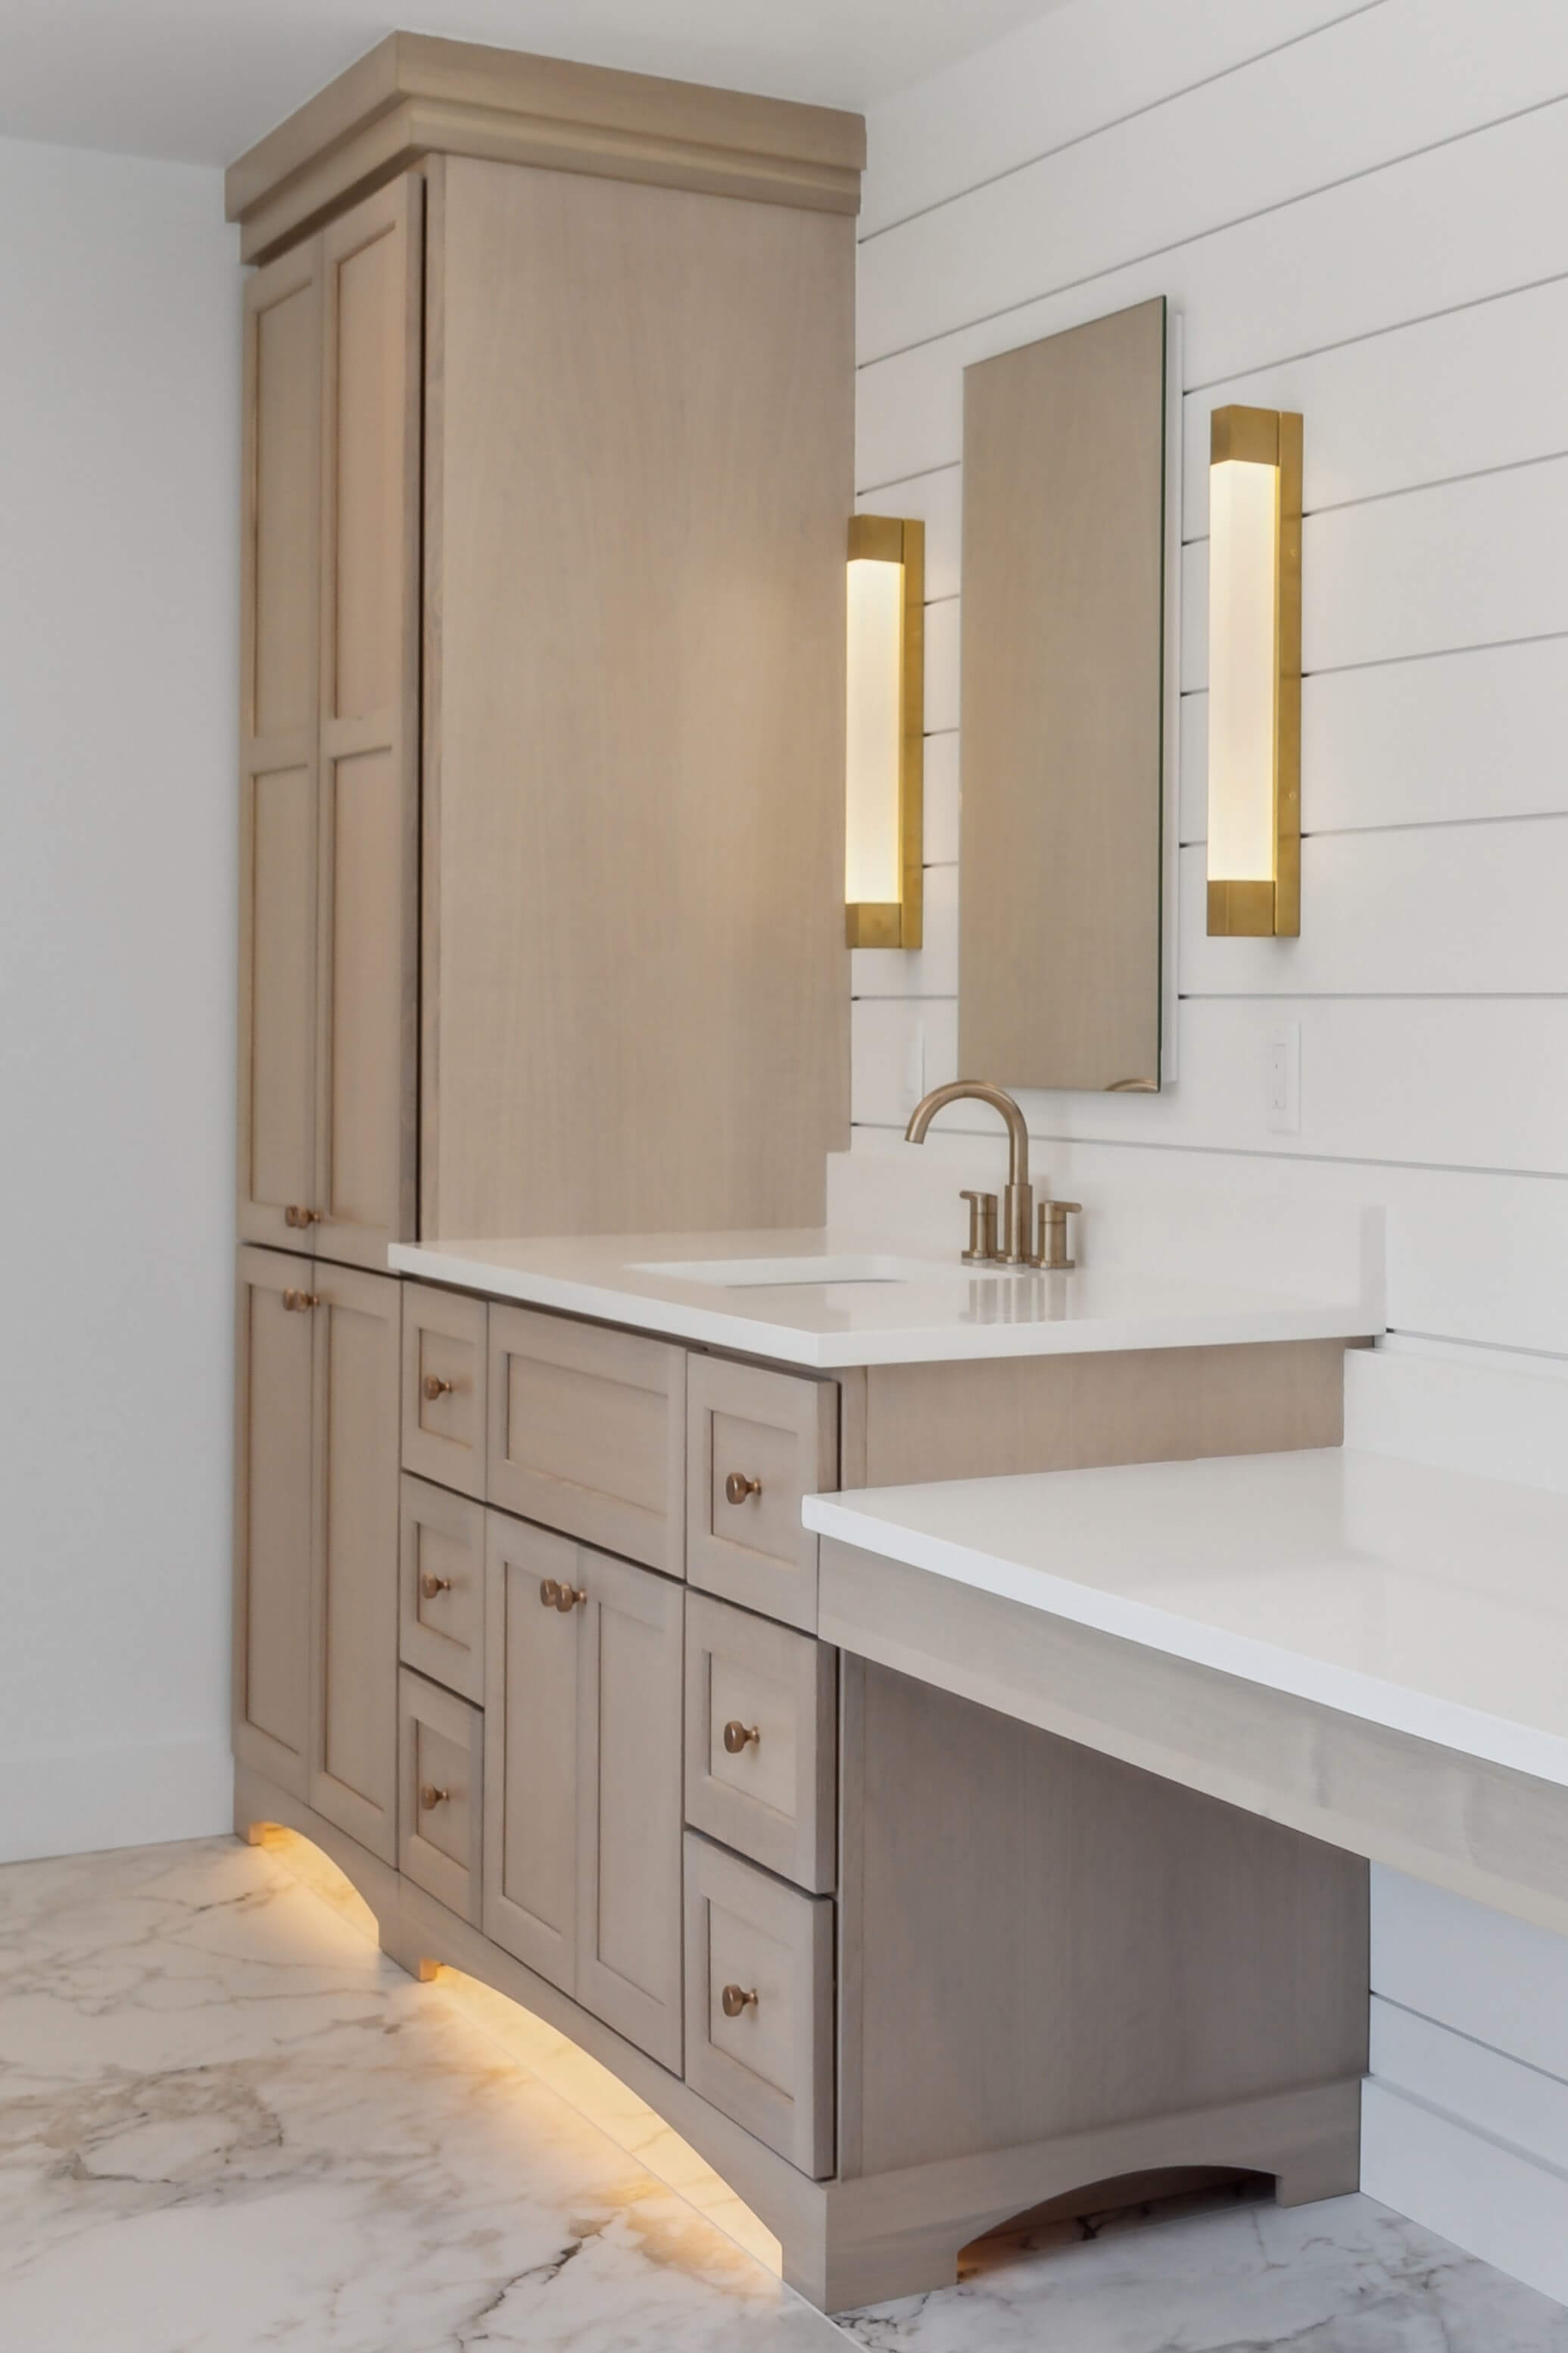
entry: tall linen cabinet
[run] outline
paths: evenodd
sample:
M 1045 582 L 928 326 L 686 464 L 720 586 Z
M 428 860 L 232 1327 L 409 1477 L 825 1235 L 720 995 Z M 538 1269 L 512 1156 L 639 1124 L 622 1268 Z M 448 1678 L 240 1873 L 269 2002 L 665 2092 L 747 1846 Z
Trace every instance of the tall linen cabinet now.
M 698 1230 L 820 1221 L 825 1157 L 847 1134 L 847 1008 L 841 910 L 844 525 L 852 502 L 853 227 L 864 135 L 858 117 L 395 34 L 232 167 L 228 202 L 253 270 L 245 296 L 235 1721 L 237 1754 L 388 1864 L 397 1858 L 397 1398 L 401 1286 L 384 1271 L 392 1240 L 520 1232 Z

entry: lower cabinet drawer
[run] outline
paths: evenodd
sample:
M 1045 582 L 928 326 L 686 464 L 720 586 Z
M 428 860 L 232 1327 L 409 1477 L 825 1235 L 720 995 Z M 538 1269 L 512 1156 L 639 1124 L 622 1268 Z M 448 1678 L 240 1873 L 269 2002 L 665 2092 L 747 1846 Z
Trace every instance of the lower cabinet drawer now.
M 801 1524 L 802 1498 L 837 1486 L 837 1383 L 693 1354 L 687 1371 L 687 1575 L 689 1581 L 744 1607 L 812 1632 L 817 1623 L 817 1541 Z
M 834 2162 L 834 1906 L 830 1898 L 807 1896 L 689 1831 L 685 1842 L 685 1927 L 686 2079 L 693 2091 L 814 2179 L 830 2175 Z
M 814 1893 L 831 1893 L 836 1880 L 837 1652 L 829 1644 L 692 1591 L 687 1600 L 685 1651 L 685 1813 L 687 1823 Z
M 480 1925 L 483 1713 L 405 1667 L 399 1678 L 400 1870 L 447 1908 L 476 1926 Z
M 483 1642 L 485 1596 L 484 1510 L 479 1504 L 404 1473 L 400 1485 L 400 1655 L 403 1662 L 476 1704 L 482 1703 L 484 1676 Z

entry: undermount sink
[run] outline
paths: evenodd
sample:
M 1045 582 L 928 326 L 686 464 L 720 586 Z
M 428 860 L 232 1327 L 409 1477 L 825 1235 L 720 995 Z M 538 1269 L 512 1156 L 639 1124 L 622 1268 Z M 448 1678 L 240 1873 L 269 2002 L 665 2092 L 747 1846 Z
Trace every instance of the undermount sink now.
M 828 1254 L 647 1262 L 631 1266 L 628 1271 L 724 1289 L 809 1285 L 907 1282 L 969 1273 L 954 1262 L 910 1259 L 881 1253 L 847 1253 L 835 1256 Z

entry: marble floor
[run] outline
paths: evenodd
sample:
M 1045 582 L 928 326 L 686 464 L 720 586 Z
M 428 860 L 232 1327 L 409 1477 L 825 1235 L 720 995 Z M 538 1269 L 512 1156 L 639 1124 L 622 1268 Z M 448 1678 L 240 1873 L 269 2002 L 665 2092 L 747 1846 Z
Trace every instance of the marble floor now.
M 1289 2213 L 1253 2204 L 1161 2209 L 988 2242 L 952 2288 L 828 2321 L 797 2300 L 767 2268 L 768 2240 L 682 2144 L 558 2036 L 459 1979 L 418 1987 L 377 1953 L 356 1898 L 279 1852 L 214 1841 L 0 1869 L 0 2346 L 31 2353 L 435 2353 L 527 2347 L 531 2353 L 1568 2353 L 1568 2314 L 1359 2197 Z

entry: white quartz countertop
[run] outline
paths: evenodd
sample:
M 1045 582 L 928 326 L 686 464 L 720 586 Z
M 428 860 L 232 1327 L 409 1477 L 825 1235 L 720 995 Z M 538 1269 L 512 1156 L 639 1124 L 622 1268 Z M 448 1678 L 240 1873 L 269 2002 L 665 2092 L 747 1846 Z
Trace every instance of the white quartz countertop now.
M 1109 1633 L 1551 1781 L 1568 1785 L 1568 1497 L 1376 1453 L 1328 1450 L 933 1483 L 807 1498 L 805 1525 L 844 1543 Z
M 442 1283 L 812 1368 L 1372 1335 L 1383 1329 L 1381 1312 L 1346 1282 L 1344 1297 L 1258 1284 L 1254 1268 L 1237 1283 L 1179 1272 L 1143 1273 L 1121 1265 L 1056 1274 L 963 1266 L 956 1250 L 913 1245 L 905 1238 L 820 1229 L 740 1233 L 459 1240 L 391 1248 L 393 1269 Z M 729 1280 L 725 1261 L 785 1261 L 790 1281 Z

